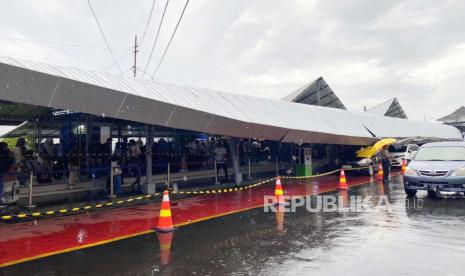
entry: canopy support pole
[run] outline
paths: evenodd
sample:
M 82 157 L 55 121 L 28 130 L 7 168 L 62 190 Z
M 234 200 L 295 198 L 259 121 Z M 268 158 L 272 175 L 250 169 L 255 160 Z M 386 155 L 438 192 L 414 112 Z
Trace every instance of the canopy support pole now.
M 233 178 L 236 185 L 239 185 L 242 181 L 242 175 L 240 170 L 240 166 L 239 145 L 239 138 L 231 137 L 229 140 L 229 146 L 231 157 L 233 169 Z
M 91 142 L 92 134 L 92 123 L 89 118 L 90 117 L 86 117 L 85 125 L 86 135 L 85 145 L 86 167 L 86 175 L 91 178 L 93 177 L 90 174 L 90 154 L 89 147 Z
M 41 139 L 41 134 L 39 122 L 39 117 L 36 118 L 35 129 L 36 134 L 35 145 L 35 154 L 38 158 L 39 155 Z

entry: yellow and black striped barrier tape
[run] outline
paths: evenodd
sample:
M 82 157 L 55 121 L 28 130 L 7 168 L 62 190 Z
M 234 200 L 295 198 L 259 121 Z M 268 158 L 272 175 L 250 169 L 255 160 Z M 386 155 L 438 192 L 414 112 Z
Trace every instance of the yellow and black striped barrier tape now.
M 30 213 L 21 213 L 14 215 L 4 215 L 0 217 L 1 220 L 6 221 L 15 219 L 34 218 L 43 218 L 52 216 L 60 214 L 64 215 L 65 214 L 69 214 L 76 213 L 84 211 L 89 211 L 95 209 L 99 209 L 103 207 L 109 207 L 115 205 L 120 205 L 124 203 L 128 203 L 145 199 L 149 199 L 156 196 L 161 195 L 161 193 L 151 194 L 142 196 L 132 197 L 122 200 L 114 201 L 102 202 L 94 204 L 90 204 L 84 205 L 80 207 L 73 207 L 54 210 L 39 211 Z
M 121 205 L 125 203 L 129 203 L 151 198 L 163 194 L 161 193 L 151 194 L 142 196 L 132 197 L 123 200 L 123 199 L 116 201 L 101 202 L 93 204 L 90 204 L 79 207 L 74 207 L 55 210 L 50 210 L 38 212 L 26 213 L 21 213 L 14 215 L 4 215 L 0 217 L 1 220 L 6 221 L 17 219 L 32 218 L 43 218 L 50 217 L 56 215 L 62 215 L 75 213 L 99 209 L 103 207 L 117 206 Z M 270 182 L 276 179 L 274 176 L 273 178 L 267 179 L 263 181 L 248 185 L 238 187 L 230 188 L 222 188 L 201 190 L 183 191 L 171 191 L 171 194 L 176 195 L 188 195 L 211 194 L 218 194 L 241 191 L 257 187 Z
M 132 197 L 125 199 L 121 199 L 117 201 L 110 201 L 84 205 L 80 207 L 73 207 L 55 210 L 40 211 L 29 213 L 23 213 L 0 216 L 1 221 L 8 221 L 16 219 L 35 218 L 43 218 L 61 214 L 61 215 L 77 213 L 84 211 L 88 211 L 103 208 L 101 207 L 120 206 L 125 203 L 129 203 L 151 198 L 163 194 L 161 193 L 155 193 L 142 196 Z M 211 194 L 219 194 L 242 191 L 257 187 L 275 180 L 276 176 L 256 183 L 237 187 L 221 188 L 214 188 L 202 190 L 180 191 L 171 191 L 171 194 L 176 195 L 188 195 Z M 338 169 L 325 173 L 308 176 L 282 176 L 281 179 L 310 179 L 333 174 L 342 170 Z M 343 169 L 346 171 L 367 169 L 372 166 L 367 166 L 365 167 Z
M 203 190 L 183 191 L 171 191 L 171 194 L 188 195 L 195 194 L 193 195 L 202 194 L 219 194 L 224 193 L 235 192 L 249 189 L 260 186 L 264 184 L 268 183 L 276 179 L 274 176 L 273 178 L 267 179 L 263 181 L 253 184 L 242 186 L 230 188 L 223 188 L 209 189 Z
M 14 215 L 4 215 L 0 217 L 1 220 L 6 221 L 15 219 L 34 218 L 44 218 L 49 217 L 60 214 L 62 215 L 75 213 L 99 209 L 103 207 L 107 207 L 121 205 L 125 203 L 129 203 L 151 198 L 163 194 L 161 193 L 151 194 L 142 196 L 132 197 L 122 200 L 115 201 L 101 202 L 93 204 L 90 204 L 79 207 L 75 207 L 55 210 L 51 210 L 38 212 L 28 213 L 21 213 Z M 208 189 L 204 190 L 180 191 L 171 191 L 171 194 L 180 195 L 188 195 L 211 194 L 217 194 L 240 191 L 249 189 L 260 186 L 266 183 L 273 181 L 275 177 L 256 183 L 239 187 L 229 188 Z
M 320 177 L 330 175 L 341 171 L 343 169 L 338 169 L 329 172 L 307 176 L 281 176 L 282 179 L 308 179 Z M 344 171 L 351 171 L 362 170 L 367 169 L 371 167 L 375 167 L 374 165 L 372 166 L 367 166 L 352 168 L 344 168 Z
M 377 168 L 377 165 L 371 165 L 367 166 L 352 168 L 344 168 L 344 171 L 348 171 L 361 170 L 367 169 L 371 167 L 373 168 Z
M 318 174 L 307 176 L 283 176 L 280 178 L 285 179 L 308 179 L 315 178 L 319 177 L 333 174 L 340 171 L 342 169 L 336 169 L 338 170 L 331 171 L 326 173 Z

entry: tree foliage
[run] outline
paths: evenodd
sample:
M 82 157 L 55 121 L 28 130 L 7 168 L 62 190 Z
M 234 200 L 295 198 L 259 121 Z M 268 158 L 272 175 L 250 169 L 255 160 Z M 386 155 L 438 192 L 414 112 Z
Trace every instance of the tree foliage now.
M 4 142 L 8 144 L 8 148 L 11 150 L 13 150 L 15 148 L 17 141 L 20 138 L 2 138 L 1 137 L 0 142 Z M 35 148 L 35 142 L 33 138 L 34 137 L 24 137 L 26 142 L 26 148 L 34 150 Z

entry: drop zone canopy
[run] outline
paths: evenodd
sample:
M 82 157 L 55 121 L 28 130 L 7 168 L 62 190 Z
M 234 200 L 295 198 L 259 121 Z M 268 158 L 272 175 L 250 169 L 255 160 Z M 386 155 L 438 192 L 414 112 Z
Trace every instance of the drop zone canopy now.
M 461 139 L 459 131 L 451 126 L 384 117 L 336 109 L 233 94 L 189 87 L 182 87 L 174 84 L 152 80 L 141 80 L 104 73 L 99 73 L 20 60 L 7 57 L 0 57 L 0 100 L 57 109 L 70 110 L 100 116 L 174 128 L 237 137 L 257 138 L 296 143 L 318 143 L 366 145 L 381 137 L 433 137 L 449 139 Z

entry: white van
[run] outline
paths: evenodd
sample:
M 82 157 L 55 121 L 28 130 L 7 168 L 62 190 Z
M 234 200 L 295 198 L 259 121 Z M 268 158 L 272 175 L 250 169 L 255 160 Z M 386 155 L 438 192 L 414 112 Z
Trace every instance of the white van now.
M 417 144 L 409 144 L 407 145 L 393 145 L 389 146 L 389 151 L 391 155 L 391 166 L 396 167 L 401 167 L 402 165 L 402 160 L 406 158 L 407 162 L 414 156 L 419 147 Z

